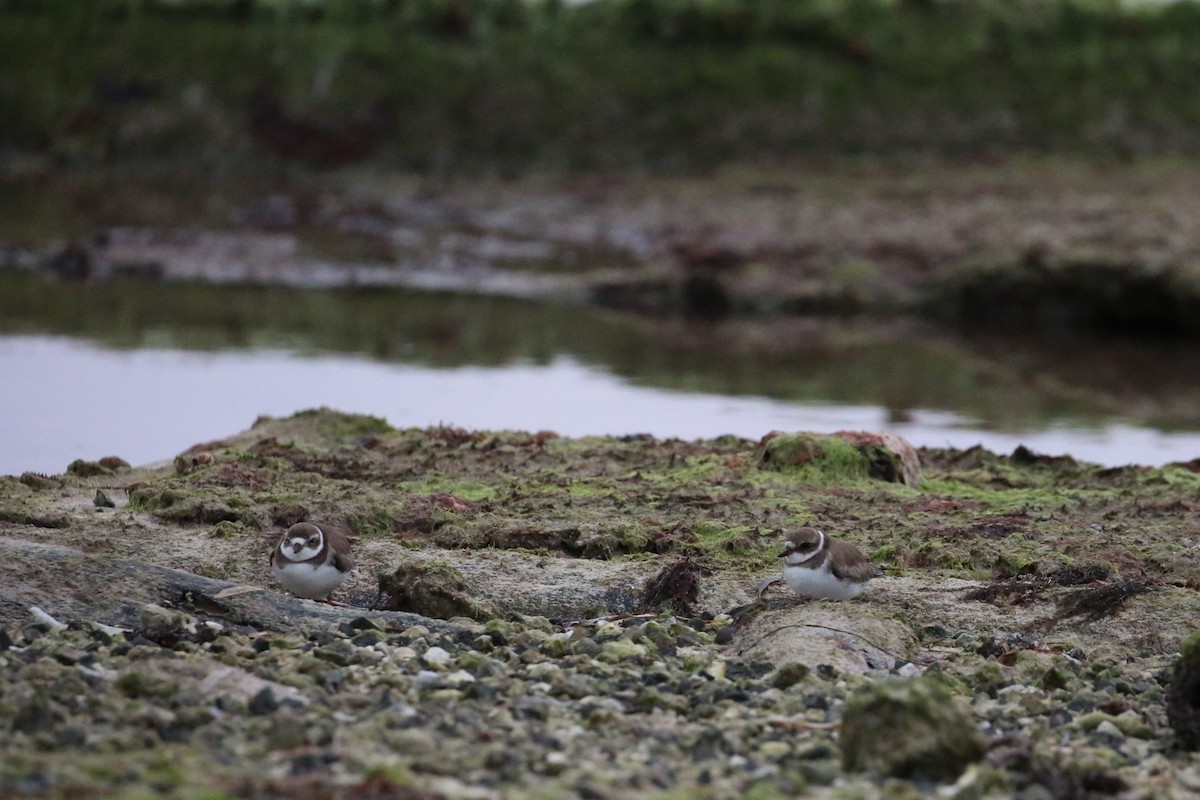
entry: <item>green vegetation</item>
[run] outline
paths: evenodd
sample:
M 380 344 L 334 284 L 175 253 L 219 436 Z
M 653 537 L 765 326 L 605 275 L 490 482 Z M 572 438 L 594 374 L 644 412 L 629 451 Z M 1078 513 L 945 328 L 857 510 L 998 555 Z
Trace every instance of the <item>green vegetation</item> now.
M 952 152 L 999 148 L 1074 148 L 1129 152 L 1195 149 L 1200 105 L 1193 83 L 1199 67 L 1200 4 L 1188 2 L 1122 4 L 1114 0 L 1053 0 L 1013 3 L 1002 0 L 611 0 L 571 5 L 558 0 L 419 0 L 408 2 L 265 0 L 101 0 L 83 4 L 47 0 L 0 1 L 0 111 L 5 145 L 84 163 L 199 156 L 202 165 L 245 163 L 257 147 L 319 163 L 346 163 L 373 153 L 398 165 L 436 171 L 545 165 L 565 168 L 627 166 L 692 169 L 739 157 L 916 149 Z

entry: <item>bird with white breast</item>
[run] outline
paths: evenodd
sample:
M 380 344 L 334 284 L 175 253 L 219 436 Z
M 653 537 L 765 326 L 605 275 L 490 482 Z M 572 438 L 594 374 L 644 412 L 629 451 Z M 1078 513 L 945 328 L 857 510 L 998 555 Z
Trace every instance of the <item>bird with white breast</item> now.
M 328 597 L 346 578 L 354 567 L 348 539 L 340 529 L 330 525 L 301 522 L 293 525 L 285 532 L 270 555 L 271 574 L 290 592 L 298 597 L 329 602 Z
M 881 574 L 879 568 L 865 557 L 854 544 L 828 537 L 823 531 L 806 526 L 789 532 L 785 536 L 783 552 L 779 554 L 784 560 L 782 580 L 798 595 L 814 599 L 849 600 L 861 594 L 869 580 Z M 781 578 L 773 578 L 760 587 L 760 597 L 767 587 Z

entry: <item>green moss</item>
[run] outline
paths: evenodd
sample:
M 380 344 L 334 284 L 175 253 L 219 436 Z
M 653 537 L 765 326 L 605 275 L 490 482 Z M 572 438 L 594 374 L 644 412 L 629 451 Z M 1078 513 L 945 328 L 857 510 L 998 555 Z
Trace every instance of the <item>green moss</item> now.
M 375 511 L 349 515 L 346 520 L 348 527 L 357 535 L 367 537 L 384 537 L 394 533 L 397 526 L 397 519 L 395 515 L 385 510 L 375 510 Z
M 463 500 L 474 502 L 496 498 L 503 492 L 502 487 L 471 480 L 457 480 L 449 476 L 439 475 L 430 475 L 426 479 L 418 481 L 407 481 L 397 484 L 396 489 L 414 495 L 448 494 Z
M 802 480 L 824 482 L 851 482 L 868 480 L 870 461 L 857 447 L 835 437 L 804 433 L 774 435 L 763 445 L 759 463 L 763 469 L 779 471 Z
M 350 414 L 323 407 L 296 412 L 294 419 L 315 422 L 318 430 L 335 441 L 389 433 L 395 431 L 383 418 L 359 414 Z
M 194 488 L 172 480 L 165 485 L 143 486 L 131 492 L 129 496 L 129 507 L 133 509 L 151 511 L 160 519 L 174 522 L 216 525 L 223 522 L 240 522 L 258 525 L 252 510 L 253 505 L 249 498 L 239 492 L 227 488 L 210 490 Z

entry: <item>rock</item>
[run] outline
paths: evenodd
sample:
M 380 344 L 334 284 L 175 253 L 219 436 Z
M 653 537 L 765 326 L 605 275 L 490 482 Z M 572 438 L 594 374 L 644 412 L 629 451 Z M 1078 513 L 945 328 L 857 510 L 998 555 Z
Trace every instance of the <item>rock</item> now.
M 414 678 L 414 685 L 419 689 L 425 689 L 440 686 L 443 682 L 442 676 L 437 672 L 430 670 L 420 670 Z
M 935 679 L 926 677 L 909 679 L 887 677 L 867 684 L 855 692 L 846 703 L 842 718 L 841 741 L 844 768 L 848 771 L 869 771 L 883 776 L 953 782 L 971 764 L 983 756 L 983 743 L 969 716 L 958 706 L 953 696 Z
M 600 660 L 612 663 L 628 660 L 639 659 L 647 655 L 648 650 L 644 645 L 626 640 L 611 640 L 603 643 L 599 656 Z
M 459 670 L 445 676 L 445 682 L 452 687 L 461 687 L 465 685 L 475 683 L 476 679 L 474 675 L 464 670 Z
M 98 508 L 115 508 L 115 502 L 101 489 L 97 489 L 93 501 L 93 505 Z
M 761 439 L 759 450 L 759 468 L 781 471 L 811 471 L 830 478 L 848 480 L 868 478 L 918 487 L 922 481 L 919 456 L 909 442 L 894 434 L 843 431 L 830 435 L 806 433 L 784 433 L 774 430 Z
M 1121 740 L 1125 738 L 1125 735 L 1118 726 L 1109 720 L 1104 720 L 1095 728 L 1095 733 L 1109 739 L 1116 740 Z
M 254 715 L 263 715 L 272 713 L 279 708 L 279 703 L 275 696 L 274 692 L 270 686 L 265 686 L 252 696 L 248 702 L 247 706 L 250 713 Z
M 423 661 L 429 666 L 436 668 L 443 667 L 449 663 L 453 658 L 449 652 L 440 646 L 432 646 L 426 650 L 422 657 Z
M 381 570 L 377 576 L 379 594 L 387 599 L 382 607 L 386 610 L 411 612 L 439 619 L 449 619 L 453 617 L 467 617 L 481 622 L 497 617 L 499 613 L 492 603 L 476 596 L 476 592 L 459 570 L 450 564 L 436 562 L 422 563 L 414 561 L 400 565 L 390 572 Z
M 1167 713 L 1169 722 L 1175 733 L 1179 747 L 1192 751 L 1200 749 L 1200 633 L 1195 633 L 1185 641 L 1180 654 L 1173 667 L 1167 691 Z
M 838 673 L 886 673 L 916 655 L 917 645 L 911 628 L 894 620 L 880 619 L 866 603 L 853 602 L 817 602 L 787 607 L 762 613 L 743 626 L 739 626 L 734 640 L 728 647 L 745 659 L 768 662 L 777 665 L 792 663 L 823 666 Z
M 783 690 L 787 689 L 803 680 L 809 674 L 809 669 L 807 665 L 795 662 L 791 662 L 783 665 L 778 669 L 771 682 L 773 687 Z
M 197 637 L 197 630 L 196 620 L 188 614 L 168 609 L 154 603 L 146 603 L 141 608 L 139 614 L 139 624 L 134 633 L 164 647 L 172 647 L 180 641 L 194 641 Z
M 286 702 L 295 705 L 306 705 L 308 700 L 297 688 L 266 680 L 241 669 L 225 665 L 216 665 L 199 682 L 199 690 L 204 696 L 212 697 L 223 695 L 244 703 L 250 703 L 265 690 L 269 689 L 277 704 Z
M 67 468 L 67 473 L 80 477 L 90 477 L 105 474 L 111 474 L 112 470 L 106 468 L 94 461 L 89 461 L 82 459 L 77 459 L 69 464 Z

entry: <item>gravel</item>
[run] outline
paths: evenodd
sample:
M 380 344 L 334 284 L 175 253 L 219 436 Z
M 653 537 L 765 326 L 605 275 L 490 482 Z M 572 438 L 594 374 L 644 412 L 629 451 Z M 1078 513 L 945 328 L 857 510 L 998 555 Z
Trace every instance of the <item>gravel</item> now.
M 788 796 L 806 790 L 843 796 L 857 785 L 868 796 L 905 797 L 942 779 L 941 797 L 1061 796 L 1065 785 L 1092 795 L 1169 796 L 1129 787 L 1162 787 L 1162 776 L 1182 772 L 1195 783 L 1195 762 L 1180 763 L 1173 752 L 1159 677 L 1049 653 L 1013 669 L 980 657 L 967 671 L 939 664 L 905 665 L 920 678 L 839 672 L 825 665 L 777 664 L 739 658 L 714 643 L 729 620 L 628 617 L 557 626 L 540 617 L 464 624 L 459 633 L 435 633 L 421 625 L 394 631 L 371 624 L 279 634 L 240 629 L 147 604 L 139 631 L 119 631 L 80 620 L 58 628 L 42 620 L 0 632 L 0 707 L 5 731 L 0 791 L 6 797 L 61 797 L 146 790 L 189 796 L 214 787 L 230 796 L 356 797 L 383 788 L 416 792 L 413 797 L 650 796 L 674 790 L 705 797 Z M 950 700 L 962 732 L 915 747 L 922 770 L 888 756 L 900 747 L 883 736 L 911 711 L 936 730 L 941 725 L 928 706 Z M 846 708 L 853 708 L 854 744 L 838 735 Z M 952 750 L 953 768 L 932 769 Z

